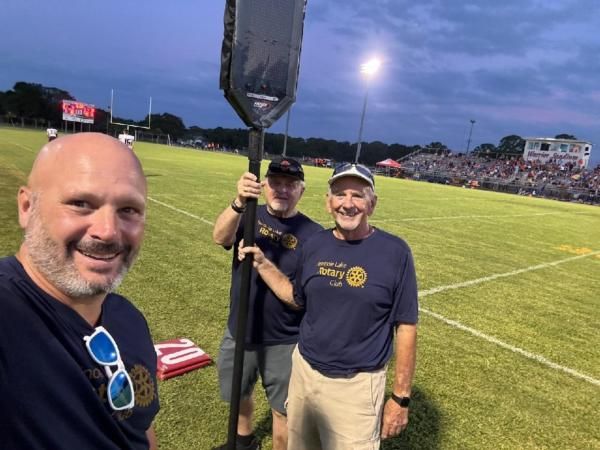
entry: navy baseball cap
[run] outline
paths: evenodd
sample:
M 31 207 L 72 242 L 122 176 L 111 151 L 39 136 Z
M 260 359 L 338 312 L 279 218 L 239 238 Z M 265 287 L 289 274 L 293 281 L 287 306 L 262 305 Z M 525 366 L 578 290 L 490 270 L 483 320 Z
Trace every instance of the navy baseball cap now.
M 304 174 L 302 166 L 298 161 L 292 158 L 285 157 L 281 157 L 272 160 L 269 165 L 267 170 L 266 177 L 273 175 L 282 175 L 292 177 L 304 181 Z

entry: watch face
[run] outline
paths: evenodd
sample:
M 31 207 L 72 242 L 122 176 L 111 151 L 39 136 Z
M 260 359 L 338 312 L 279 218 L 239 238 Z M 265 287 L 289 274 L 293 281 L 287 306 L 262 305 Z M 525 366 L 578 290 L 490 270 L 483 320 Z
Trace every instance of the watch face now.
M 408 407 L 410 402 L 410 397 L 400 397 L 392 393 L 392 398 L 399 406 L 404 407 Z

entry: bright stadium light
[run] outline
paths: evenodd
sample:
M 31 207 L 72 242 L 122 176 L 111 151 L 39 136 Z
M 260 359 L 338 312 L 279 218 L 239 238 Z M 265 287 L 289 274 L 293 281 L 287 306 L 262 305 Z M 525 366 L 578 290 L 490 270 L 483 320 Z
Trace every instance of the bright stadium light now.
M 369 87 L 369 82 L 372 77 L 377 73 L 381 65 L 381 61 L 377 58 L 373 58 L 365 63 L 361 64 L 360 68 L 360 72 L 366 76 L 367 82 L 361 117 L 356 153 L 355 158 L 355 163 L 359 162 L 360 153 L 362 142 L 362 135 L 367 104 Z
M 369 77 L 370 77 L 377 73 L 381 65 L 381 61 L 377 58 L 372 58 L 372 59 L 365 63 L 361 64 L 361 72 Z

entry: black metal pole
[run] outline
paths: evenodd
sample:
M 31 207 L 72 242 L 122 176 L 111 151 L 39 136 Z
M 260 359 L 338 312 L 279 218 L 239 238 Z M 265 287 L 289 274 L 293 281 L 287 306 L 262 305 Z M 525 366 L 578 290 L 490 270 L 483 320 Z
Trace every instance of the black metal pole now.
M 287 144 L 288 136 L 289 126 L 291 111 L 291 106 L 290 109 L 288 109 L 286 121 L 286 127 L 285 132 L 283 149 L 282 156 L 284 157 L 286 156 Z
M 466 155 L 468 155 L 472 136 L 473 127 L 476 121 L 472 119 L 470 119 L 470 122 L 471 124 L 468 138 L 466 150 Z
M 364 121 L 367 105 L 369 89 L 368 84 L 365 93 L 364 101 L 361 116 L 359 131 L 357 146 L 355 157 L 355 163 L 358 164 L 360 156 L 362 143 L 362 137 L 363 131 Z
M 227 450 L 235 450 L 237 430 L 241 396 L 241 386 L 247 323 L 251 272 L 254 258 L 248 257 L 242 263 L 240 294 L 236 328 L 234 362 L 232 382 Z M 249 131 L 249 171 L 260 178 L 260 169 L 264 147 L 264 129 L 252 128 Z M 244 216 L 244 246 L 252 246 L 255 242 L 256 214 L 257 199 L 247 199 Z

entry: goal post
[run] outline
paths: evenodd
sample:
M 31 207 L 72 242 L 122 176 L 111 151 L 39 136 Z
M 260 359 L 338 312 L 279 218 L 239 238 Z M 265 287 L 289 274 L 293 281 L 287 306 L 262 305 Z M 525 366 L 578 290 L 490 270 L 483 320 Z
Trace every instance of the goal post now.
M 113 121 L 113 120 L 115 89 L 111 89 L 110 112 L 110 124 L 114 125 L 118 125 L 126 127 L 127 132 L 129 132 L 129 128 L 151 129 L 152 100 L 152 97 L 149 97 L 148 116 L 148 122 L 147 126 L 129 123 L 125 123 L 117 122 Z

